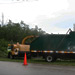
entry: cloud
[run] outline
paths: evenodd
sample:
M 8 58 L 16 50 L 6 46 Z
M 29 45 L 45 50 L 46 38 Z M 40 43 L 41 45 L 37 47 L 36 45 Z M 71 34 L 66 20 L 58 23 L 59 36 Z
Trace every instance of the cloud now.
M 36 21 L 32 23 L 35 25 L 37 25 L 47 32 L 50 33 L 66 33 L 69 28 L 71 28 L 73 31 L 73 24 L 75 24 L 75 15 L 71 13 L 69 14 L 70 13 L 66 14 L 62 14 L 58 16 L 51 18 L 47 17 L 46 15 L 42 15 L 41 17 L 41 15 L 37 17 Z
M 59 4 L 60 3 L 60 7 L 59 8 L 57 7 L 54 9 L 58 8 L 58 11 L 54 11 L 51 13 L 49 14 L 51 15 L 47 15 L 45 14 L 37 16 L 35 22 L 34 20 L 33 25 L 37 24 L 37 25 L 47 32 L 50 33 L 66 33 L 69 28 L 71 28 L 73 31 L 73 25 L 75 22 L 75 8 L 74 10 L 75 4 L 74 6 L 75 1 L 73 0 L 66 0 L 68 1 L 64 0 L 67 2 L 62 2 L 62 5 L 60 1 Z M 55 10 L 53 9 L 49 8 L 52 10 Z M 57 3 L 55 4 L 57 5 Z M 59 5 L 58 3 L 58 7 Z
M 74 10 L 75 4 L 74 6 L 75 1 L 73 0 L 37 0 L 39 1 L 34 1 L 30 2 L 32 1 L 26 2 L 26 1 L 21 3 L 7 4 L 0 5 L 0 9 L 1 13 L 3 12 L 5 16 L 5 20 L 10 19 L 15 22 L 16 20 L 17 22 L 22 20 L 26 23 L 30 24 L 30 27 L 34 27 L 34 25 L 38 25 L 38 27 L 40 27 L 44 30 L 49 33 L 67 33 L 65 32 L 69 29 L 67 28 L 72 28 L 73 22 L 74 24 L 75 16 L 75 8 Z

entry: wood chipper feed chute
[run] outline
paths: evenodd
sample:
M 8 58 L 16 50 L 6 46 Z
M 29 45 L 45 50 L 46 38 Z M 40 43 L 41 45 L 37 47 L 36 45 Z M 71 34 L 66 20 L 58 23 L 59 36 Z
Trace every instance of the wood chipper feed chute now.
M 20 45 L 19 47 L 20 51 L 29 51 L 30 49 L 30 45 Z

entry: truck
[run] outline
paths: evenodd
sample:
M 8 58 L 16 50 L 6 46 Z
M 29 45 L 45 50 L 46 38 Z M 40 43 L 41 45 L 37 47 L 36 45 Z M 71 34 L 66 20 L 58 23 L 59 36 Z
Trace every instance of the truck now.
M 75 59 L 75 31 L 73 31 L 70 29 L 69 29 L 66 34 L 48 34 L 40 36 L 33 41 L 32 42 L 30 45 L 30 48 L 31 56 L 37 57 L 38 55 L 40 57 L 41 56 L 48 62 L 52 62 L 57 60 L 58 59 Z
M 29 46 L 28 44 L 26 48 L 26 44 L 25 47 L 24 44 L 24 40 L 26 40 L 26 37 L 22 42 L 23 44 L 21 45 L 23 45 L 25 50 L 28 51 L 31 58 L 32 57 L 41 57 L 47 61 L 47 62 L 51 62 L 55 61 L 59 58 L 60 59 L 75 59 L 75 31 L 73 31 L 70 29 L 69 29 L 66 34 L 45 34 L 38 37 L 34 40 L 33 40 Z M 14 50 L 15 52 L 19 51 L 17 52 L 19 53 L 14 53 L 20 55 L 19 52 L 21 53 L 23 52 L 21 51 L 22 49 L 20 51 L 20 47 L 18 47 L 16 47 L 15 46 Z M 11 45 L 12 49 L 12 53 L 11 51 L 12 55 L 14 55 L 13 48 Z M 15 49 L 16 48 L 17 48 L 17 50 L 15 50 Z M 10 51 L 10 48 L 9 49 Z M 27 50 L 26 49 L 27 47 Z M 8 55 L 9 57 L 9 54 Z

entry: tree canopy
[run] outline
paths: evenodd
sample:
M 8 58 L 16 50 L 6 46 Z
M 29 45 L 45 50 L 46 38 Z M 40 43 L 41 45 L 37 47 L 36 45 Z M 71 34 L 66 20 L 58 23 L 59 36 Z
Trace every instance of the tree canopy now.
M 10 20 L 9 21 L 6 25 L 0 26 L 0 39 L 4 39 L 8 41 L 12 41 L 17 42 L 17 41 L 21 43 L 22 39 L 27 36 L 33 35 L 38 36 L 46 34 L 47 33 L 40 28 L 39 29 L 37 25 L 36 24 L 35 28 L 30 28 L 29 25 L 25 24 L 22 20 L 20 23 L 15 23 Z

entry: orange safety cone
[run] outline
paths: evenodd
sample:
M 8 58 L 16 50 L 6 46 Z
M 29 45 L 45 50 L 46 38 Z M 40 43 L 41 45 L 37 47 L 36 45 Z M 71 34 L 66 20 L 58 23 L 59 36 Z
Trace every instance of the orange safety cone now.
M 24 61 L 24 65 L 29 65 L 27 63 L 27 59 L 26 54 L 25 52 Z

